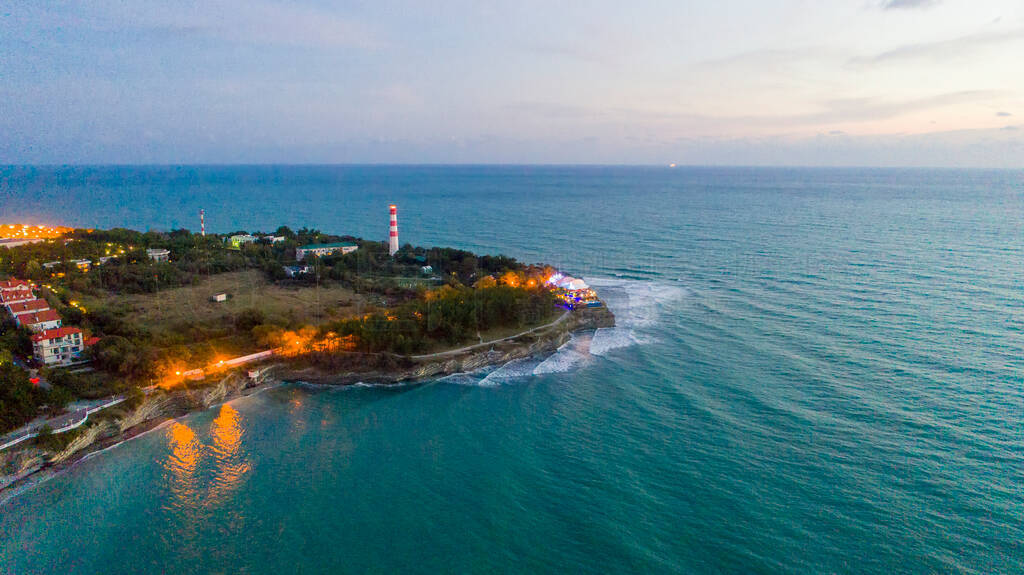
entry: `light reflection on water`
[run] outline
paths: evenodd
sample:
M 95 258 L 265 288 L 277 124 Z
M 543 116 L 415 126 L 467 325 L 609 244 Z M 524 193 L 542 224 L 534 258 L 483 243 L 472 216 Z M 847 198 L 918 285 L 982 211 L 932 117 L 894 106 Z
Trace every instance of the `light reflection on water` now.
M 240 449 L 242 436 L 244 431 L 241 424 L 241 416 L 238 411 L 226 403 L 221 408 L 220 413 L 213 423 L 211 434 L 213 441 L 211 451 L 217 466 L 216 474 L 211 483 L 210 500 L 214 501 L 222 499 L 234 491 L 251 468 L 250 462 Z
M 223 404 L 210 428 L 209 445 L 202 443 L 193 430 L 183 423 L 176 422 L 169 428 L 167 435 L 170 451 L 163 465 L 166 471 L 168 489 L 171 495 L 169 507 L 179 511 L 189 511 L 208 510 L 234 492 L 251 469 L 251 464 L 241 447 L 244 433 L 243 418 L 237 410 L 228 404 Z

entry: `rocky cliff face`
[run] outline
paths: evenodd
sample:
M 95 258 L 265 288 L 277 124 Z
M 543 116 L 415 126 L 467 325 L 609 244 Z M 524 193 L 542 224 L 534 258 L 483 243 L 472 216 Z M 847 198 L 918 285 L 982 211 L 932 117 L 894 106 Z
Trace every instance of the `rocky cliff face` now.
M 615 318 L 612 312 L 605 307 L 575 310 L 569 313 L 564 319 L 546 327 L 511 340 L 493 343 L 457 354 L 421 360 L 412 360 L 395 356 L 389 361 L 377 362 L 394 364 L 384 368 L 376 367 L 361 369 L 341 369 L 335 370 L 316 367 L 283 369 L 275 375 L 284 380 L 297 380 L 313 383 L 341 385 L 358 382 L 393 383 L 418 380 L 475 370 L 485 366 L 506 363 L 515 359 L 552 353 L 568 341 L 572 332 L 599 328 L 614 327 Z

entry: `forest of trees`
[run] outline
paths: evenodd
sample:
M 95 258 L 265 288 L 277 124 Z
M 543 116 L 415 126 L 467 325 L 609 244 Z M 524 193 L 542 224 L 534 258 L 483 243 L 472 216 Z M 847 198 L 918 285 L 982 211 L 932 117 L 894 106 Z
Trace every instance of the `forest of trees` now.
M 422 352 L 433 344 L 441 343 L 453 345 L 475 338 L 478 333 L 492 328 L 532 325 L 550 317 L 555 309 L 553 294 L 541 287 L 513 287 L 505 285 L 479 289 L 463 286 L 449 286 L 423 293 L 418 297 L 395 308 L 371 314 L 367 317 L 344 320 L 326 325 L 321 331 L 332 331 L 342 336 L 353 336 L 358 350 L 368 352 L 390 352 L 400 354 Z

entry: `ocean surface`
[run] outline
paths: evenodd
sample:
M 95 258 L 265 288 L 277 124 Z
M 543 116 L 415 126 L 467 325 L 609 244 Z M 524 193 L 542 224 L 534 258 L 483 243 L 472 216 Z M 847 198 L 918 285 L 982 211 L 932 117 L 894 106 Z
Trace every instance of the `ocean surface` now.
M 617 328 L 579 334 L 555 355 L 403 387 L 316 388 L 292 383 L 188 417 L 97 455 L 0 505 L 0 573 L 629 572 L 688 573 L 1022 573 L 1024 560 L 1024 171 L 559 167 L 258 167 L 0 168 L 0 222 L 196 230 L 201 207 L 213 232 L 271 230 L 282 224 L 385 240 L 388 202 L 398 203 L 401 240 L 420 245 L 447 245 L 555 264 L 595 284 L 620 320 Z

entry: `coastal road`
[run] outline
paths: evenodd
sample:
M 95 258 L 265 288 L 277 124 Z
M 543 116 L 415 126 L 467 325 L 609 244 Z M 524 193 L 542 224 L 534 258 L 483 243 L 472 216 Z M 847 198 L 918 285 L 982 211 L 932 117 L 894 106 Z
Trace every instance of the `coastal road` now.
M 571 312 L 567 310 L 561 316 L 549 323 L 510 336 L 464 347 L 430 354 L 410 356 L 411 359 L 421 360 L 422 359 L 433 359 L 460 354 L 465 352 L 470 351 L 501 342 L 512 340 L 539 330 L 545 329 L 553 326 L 563 321 Z

